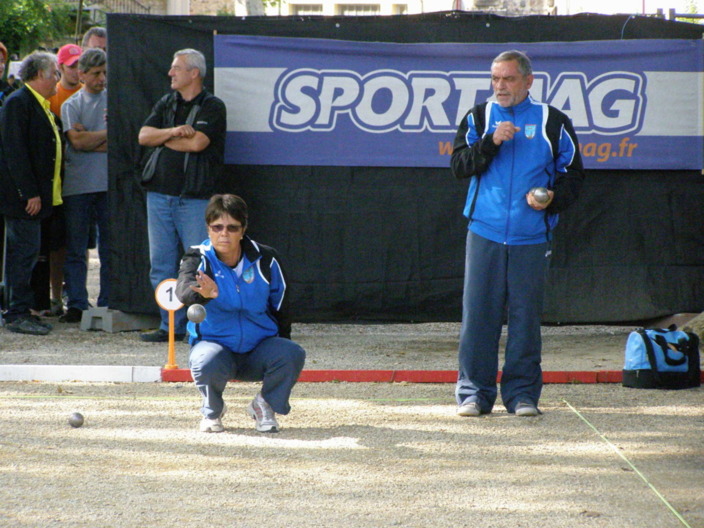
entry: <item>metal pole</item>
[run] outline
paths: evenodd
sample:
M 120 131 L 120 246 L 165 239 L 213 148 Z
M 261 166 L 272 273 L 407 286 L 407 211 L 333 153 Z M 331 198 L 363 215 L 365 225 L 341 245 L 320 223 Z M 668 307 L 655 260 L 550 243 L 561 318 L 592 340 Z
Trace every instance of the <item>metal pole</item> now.
M 75 38 L 75 43 L 78 44 L 79 42 L 79 36 L 81 32 L 82 24 L 83 4 L 83 0 L 79 0 L 78 7 L 78 11 L 76 19 Z

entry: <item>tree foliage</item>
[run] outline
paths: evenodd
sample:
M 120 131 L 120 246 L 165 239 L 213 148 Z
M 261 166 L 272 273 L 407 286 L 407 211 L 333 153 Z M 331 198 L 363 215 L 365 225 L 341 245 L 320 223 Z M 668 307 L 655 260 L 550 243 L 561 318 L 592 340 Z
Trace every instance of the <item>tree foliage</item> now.
M 43 0 L 0 0 L 0 39 L 7 48 L 9 53 L 15 53 L 23 55 L 39 47 L 51 42 L 54 38 L 60 38 L 71 33 L 71 9 L 68 5 L 56 4 L 50 4 Z
M 699 14 L 699 9 L 696 0 L 688 0 L 686 6 L 685 4 L 685 9 L 684 13 L 689 14 Z M 693 23 L 704 24 L 704 19 L 696 18 L 681 18 L 680 20 L 687 22 Z

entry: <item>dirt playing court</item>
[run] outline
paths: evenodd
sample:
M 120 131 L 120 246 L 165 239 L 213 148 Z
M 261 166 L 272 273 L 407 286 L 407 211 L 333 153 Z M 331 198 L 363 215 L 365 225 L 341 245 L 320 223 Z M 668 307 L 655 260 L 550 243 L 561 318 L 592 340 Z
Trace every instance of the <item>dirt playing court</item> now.
M 115 384 L 0 382 L 0 526 L 25 527 L 71 526 L 158 527 L 219 525 L 245 527 L 380 527 L 384 526 L 429 527 L 479 526 L 497 528 L 536 527 L 704 527 L 704 406 L 701 389 L 668 392 L 625 389 L 617 385 L 547 385 L 541 405 L 545 414 L 536 418 L 517 418 L 497 408 L 493 414 L 476 419 L 455 417 L 450 385 L 430 384 L 302 383 L 295 387 L 292 414 L 281 418 L 282 432 L 272 435 L 257 434 L 243 409 L 257 390 L 256 384 L 232 384 L 226 394 L 229 410 L 223 434 L 198 433 L 198 398 L 192 384 L 147 383 Z M 85 414 L 85 426 L 71 429 L 66 420 L 74 409 Z

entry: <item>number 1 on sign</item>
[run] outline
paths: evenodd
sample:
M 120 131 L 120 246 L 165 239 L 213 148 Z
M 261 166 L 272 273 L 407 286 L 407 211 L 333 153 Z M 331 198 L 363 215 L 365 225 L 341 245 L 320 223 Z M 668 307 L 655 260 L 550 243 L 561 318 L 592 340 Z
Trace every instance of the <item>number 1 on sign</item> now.
M 168 360 L 164 368 L 167 369 L 177 369 L 178 367 L 175 362 L 174 321 L 174 312 L 183 307 L 183 303 L 181 303 L 175 295 L 176 279 L 166 279 L 157 286 L 155 292 L 155 296 L 157 303 L 160 307 L 168 312 L 169 323 Z

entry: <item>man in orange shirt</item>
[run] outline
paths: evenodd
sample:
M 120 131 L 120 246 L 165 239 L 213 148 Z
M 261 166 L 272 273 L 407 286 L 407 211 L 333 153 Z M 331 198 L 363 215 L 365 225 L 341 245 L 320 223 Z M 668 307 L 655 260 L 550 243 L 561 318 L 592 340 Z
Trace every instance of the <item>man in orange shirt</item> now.
M 78 60 L 81 56 L 82 50 L 80 46 L 73 44 L 67 44 L 59 49 L 57 56 L 61 77 L 57 84 L 57 93 L 50 98 L 51 110 L 57 117 L 61 117 L 61 104 L 67 99 L 81 88 L 78 69 Z

